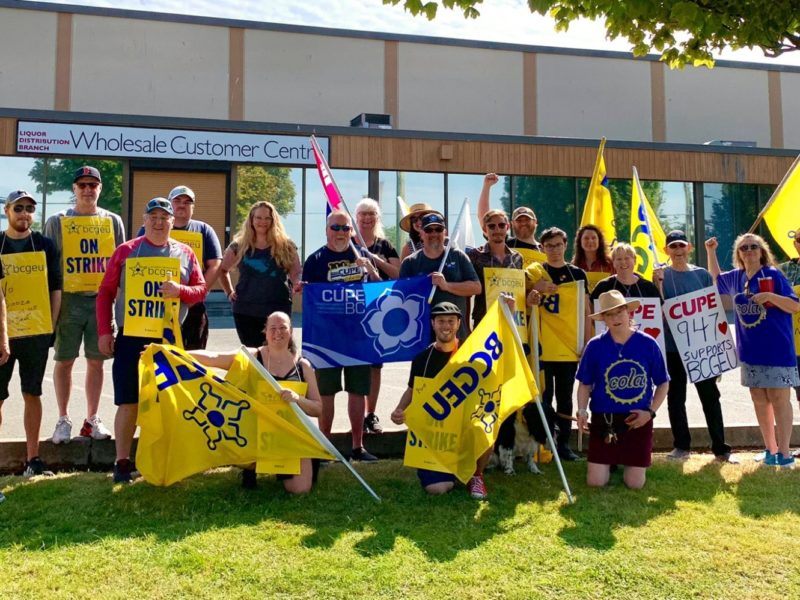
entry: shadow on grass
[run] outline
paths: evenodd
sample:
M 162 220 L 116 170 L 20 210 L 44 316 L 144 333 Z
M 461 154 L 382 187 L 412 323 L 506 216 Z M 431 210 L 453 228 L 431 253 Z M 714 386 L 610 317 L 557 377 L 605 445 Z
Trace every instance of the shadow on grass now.
M 507 530 L 519 504 L 563 501 L 562 489 L 554 467 L 545 476 L 489 474 L 486 481 L 491 494 L 488 503 L 470 499 L 462 485 L 446 496 L 428 497 L 419 485 L 414 470 L 402 468 L 398 461 L 387 461 L 378 465 L 363 466 L 360 471 L 384 501 L 377 504 L 339 464 L 322 469 L 318 487 L 306 497 L 290 497 L 275 478 L 260 477 L 258 490 L 241 489 L 237 469 L 224 469 L 196 476 L 167 488 L 154 487 L 140 480 L 131 486 L 112 485 L 109 474 L 78 473 L 28 480 L 17 477 L 0 478 L 0 487 L 9 498 L 0 507 L 0 547 L 16 547 L 30 551 L 45 550 L 53 546 L 91 544 L 103 539 L 153 537 L 160 541 L 177 541 L 207 530 L 255 526 L 251 535 L 264 535 L 273 521 L 277 527 L 295 525 L 311 530 L 302 532 L 301 545 L 311 548 L 330 548 L 345 536 L 356 534 L 355 550 L 364 556 L 375 556 L 391 551 L 400 537 L 410 540 L 432 560 L 447 561 Z

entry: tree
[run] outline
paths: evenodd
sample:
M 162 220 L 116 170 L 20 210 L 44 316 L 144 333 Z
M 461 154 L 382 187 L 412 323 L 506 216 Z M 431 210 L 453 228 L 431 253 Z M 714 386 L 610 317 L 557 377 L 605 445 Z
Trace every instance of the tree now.
M 760 48 L 767 57 L 775 57 L 783 53 L 800 49 L 800 11 L 796 0 L 641 0 L 631 1 L 609 0 L 527 0 L 531 11 L 554 18 L 556 30 L 566 31 L 571 23 L 580 18 L 595 20 L 604 18 L 608 39 L 625 38 L 630 42 L 634 56 L 643 56 L 652 50 L 659 52 L 662 59 L 673 68 L 689 65 L 713 67 L 713 53 L 727 49 Z M 460 9 L 466 18 L 477 18 L 480 14 L 476 7 L 484 0 L 383 0 L 384 4 L 401 4 L 414 15 L 424 14 L 429 20 L 435 18 L 439 4 L 450 9 Z
M 260 201 L 268 201 L 275 206 L 279 214 L 284 216 L 294 211 L 296 190 L 291 178 L 291 169 L 284 167 L 265 167 L 252 165 L 244 165 L 237 168 L 237 192 L 236 207 L 237 223 L 242 223 L 246 218 L 253 203 Z
M 117 214 L 121 213 L 122 199 L 122 162 L 110 160 L 62 159 L 36 159 L 28 175 L 36 184 L 36 191 L 40 194 L 61 191 L 71 191 L 75 172 L 83 166 L 93 166 L 99 170 L 102 178 L 102 189 L 98 202 L 99 206 Z

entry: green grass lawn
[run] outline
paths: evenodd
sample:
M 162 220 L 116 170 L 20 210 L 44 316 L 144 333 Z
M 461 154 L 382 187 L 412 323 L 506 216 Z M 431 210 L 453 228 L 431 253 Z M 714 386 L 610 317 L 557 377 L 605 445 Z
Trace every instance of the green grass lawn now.
M 318 488 L 307 497 L 289 498 L 275 479 L 262 478 L 256 491 L 241 490 L 236 469 L 223 469 L 192 478 L 169 488 L 157 488 L 140 481 L 130 486 L 112 486 L 109 474 L 79 473 L 27 480 L 17 477 L 0 478 L 0 489 L 9 497 L 0 507 L 0 598 L 82 597 L 113 598 L 231 597 L 389 598 L 800 598 L 800 472 L 778 472 L 748 464 L 721 466 L 700 455 L 681 465 L 657 459 L 643 492 L 625 490 L 617 473 L 608 489 L 590 490 L 584 485 L 585 463 L 566 465 L 577 503 L 568 505 L 554 465 L 545 465 L 542 477 L 520 472 L 512 478 L 494 472 L 487 477 L 490 499 L 482 503 L 469 498 L 463 487 L 444 497 L 427 498 L 413 473 L 394 460 L 359 468 L 383 500 L 380 505 L 370 498 L 340 464 L 322 469 Z

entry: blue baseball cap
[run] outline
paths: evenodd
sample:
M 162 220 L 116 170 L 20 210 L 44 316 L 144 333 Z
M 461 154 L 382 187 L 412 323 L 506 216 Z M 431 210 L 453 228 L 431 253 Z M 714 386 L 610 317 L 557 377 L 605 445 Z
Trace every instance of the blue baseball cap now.
M 162 197 L 157 197 L 150 200 L 147 204 L 145 210 L 145 214 L 148 214 L 155 210 L 160 209 L 165 211 L 170 215 L 174 214 L 171 202 L 166 199 Z

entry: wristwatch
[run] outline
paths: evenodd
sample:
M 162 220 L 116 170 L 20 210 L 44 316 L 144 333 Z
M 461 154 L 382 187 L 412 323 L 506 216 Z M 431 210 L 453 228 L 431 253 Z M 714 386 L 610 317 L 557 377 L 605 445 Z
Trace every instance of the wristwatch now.
M 647 408 L 648 412 L 650 413 L 651 419 L 655 419 L 656 417 L 656 412 L 650 408 Z

